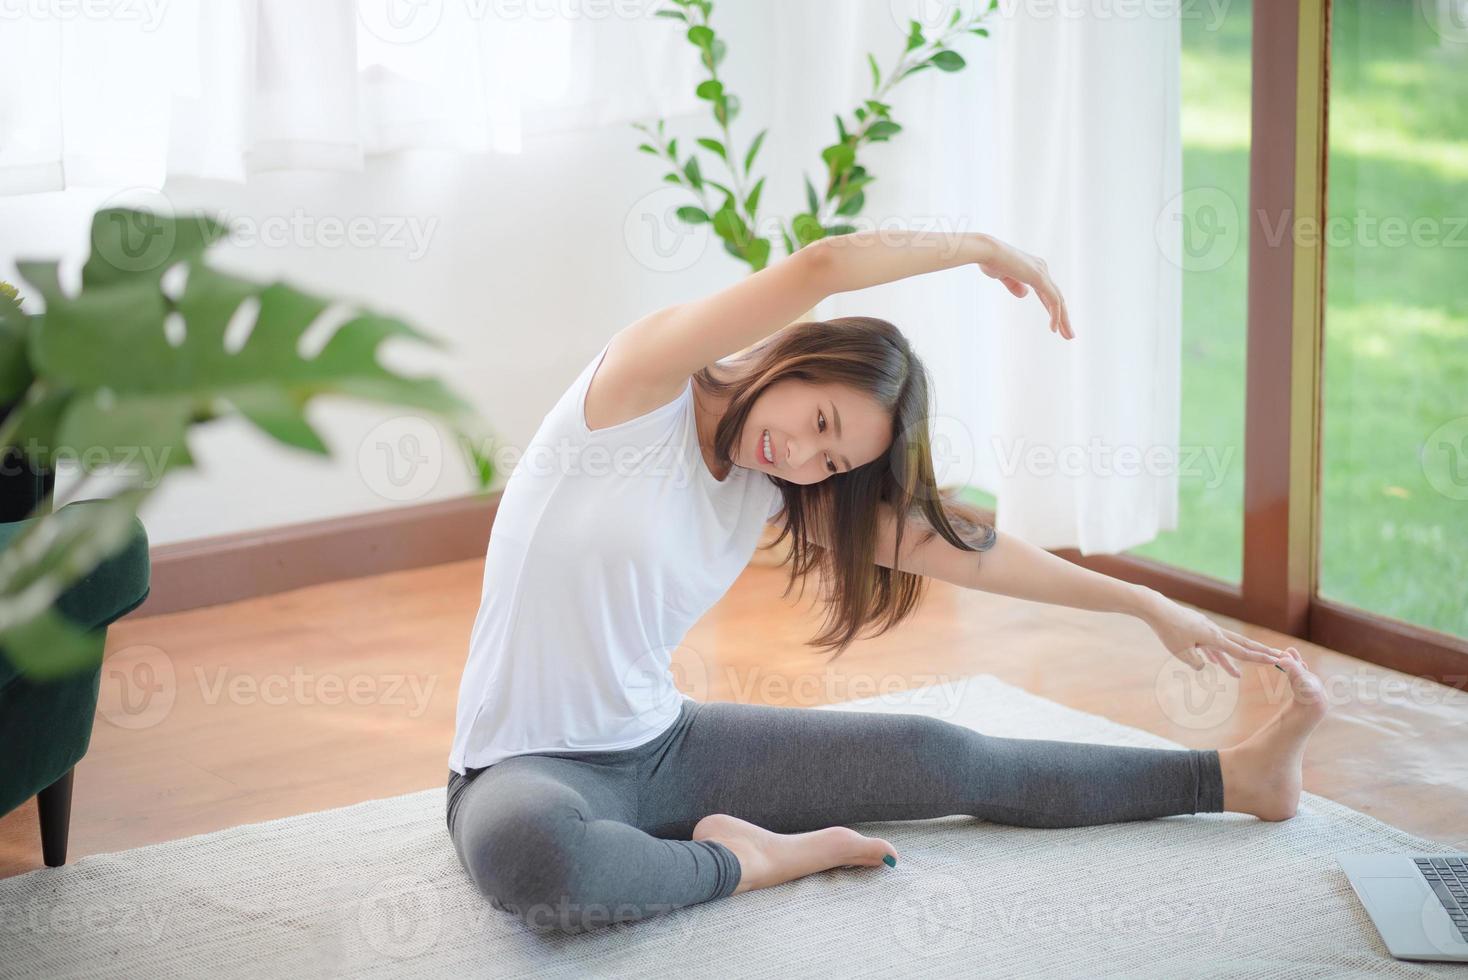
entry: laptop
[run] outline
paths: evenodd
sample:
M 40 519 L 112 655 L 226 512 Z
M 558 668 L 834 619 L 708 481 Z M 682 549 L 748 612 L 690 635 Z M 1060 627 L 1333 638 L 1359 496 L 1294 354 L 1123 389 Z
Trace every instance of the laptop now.
M 1375 854 L 1337 855 L 1337 860 L 1392 956 L 1399 959 L 1468 962 L 1468 854 Z

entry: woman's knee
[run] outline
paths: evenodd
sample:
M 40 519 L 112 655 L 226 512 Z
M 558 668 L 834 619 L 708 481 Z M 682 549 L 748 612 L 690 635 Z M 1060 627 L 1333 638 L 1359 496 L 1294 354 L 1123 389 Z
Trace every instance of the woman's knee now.
M 583 916 L 578 914 L 580 869 L 586 860 L 580 848 L 585 836 L 585 816 L 572 802 L 524 799 L 498 800 L 489 812 L 460 814 L 459 829 L 463 836 L 461 851 L 467 871 L 477 887 L 496 907 L 520 917 L 533 928 L 577 931 Z

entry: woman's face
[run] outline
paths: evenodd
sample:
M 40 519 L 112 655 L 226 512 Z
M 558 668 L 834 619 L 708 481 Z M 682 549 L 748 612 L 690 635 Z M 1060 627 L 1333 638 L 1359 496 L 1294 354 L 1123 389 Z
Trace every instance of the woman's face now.
M 845 385 L 785 379 L 770 386 L 754 401 L 733 454 L 733 464 L 765 472 L 793 484 L 814 484 L 830 476 L 873 461 L 890 447 L 892 420 L 885 410 L 871 396 Z

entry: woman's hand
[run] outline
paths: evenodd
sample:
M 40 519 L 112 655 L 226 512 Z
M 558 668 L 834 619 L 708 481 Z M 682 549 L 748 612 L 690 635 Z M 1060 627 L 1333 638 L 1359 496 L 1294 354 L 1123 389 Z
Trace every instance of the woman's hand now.
M 1265 664 L 1274 664 L 1290 654 L 1219 626 L 1202 613 L 1173 601 L 1158 593 L 1158 602 L 1142 617 L 1172 655 L 1196 670 L 1201 670 L 1210 659 L 1233 677 L 1242 676 L 1233 659 Z
M 1026 297 L 1031 286 L 1036 294 L 1051 315 L 1050 329 L 1067 339 L 1074 339 L 1064 298 L 1050 277 L 1045 260 L 1022 251 L 991 236 L 985 236 L 990 244 L 985 257 L 976 263 L 984 274 L 997 279 L 1016 297 Z

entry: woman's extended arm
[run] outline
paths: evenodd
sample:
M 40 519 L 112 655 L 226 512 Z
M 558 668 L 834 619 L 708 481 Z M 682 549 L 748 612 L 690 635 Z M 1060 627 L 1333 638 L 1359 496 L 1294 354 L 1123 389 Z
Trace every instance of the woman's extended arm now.
M 1140 618 L 1150 626 L 1172 654 L 1198 668 L 1203 664 L 1192 662 L 1192 647 L 1197 647 L 1235 677 L 1239 671 L 1224 655 L 1252 662 L 1273 663 L 1284 652 L 1217 625 L 1201 613 L 1178 604 L 1152 588 L 1119 580 L 1069 561 L 1014 536 L 996 531 L 996 542 L 991 549 L 977 553 L 955 547 L 936 534 L 925 540 L 926 523 L 910 520 L 903 534 L 903 553 L 899 560 L 894 556 L 895 514 L 888 504 L 880 504 L 876 561 L 883 566 L 947 581 L 955 585 L 1030 600 L 1095 611 L 1124 613 Z
M 949 234 L 888 230 L 855 233 L 818 240 L 784 259 L 707 296 L 658 310 L 623 328 L 611 342 L 604 369 L 629 385 L 650 392 L 654 405 L 680 391 L 689 375 L 770 335 L 830 295 L 969 264 L 1004 283 L 1015 296 L 1024 297 L 1031 286 L 1052 315 L 1051 329 L 1072 337 L 1064 303 L 1042 261 L 983 233 Z

